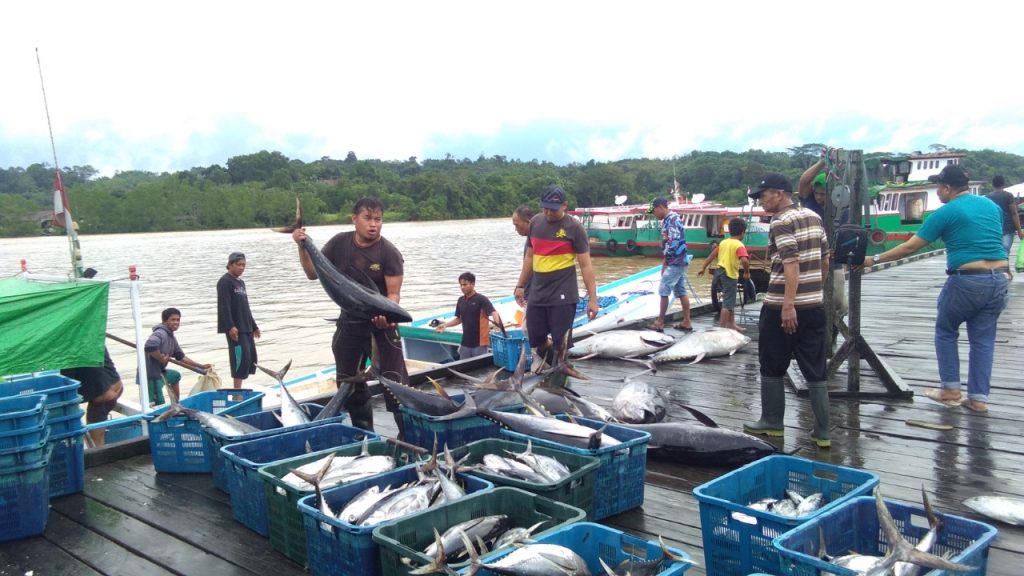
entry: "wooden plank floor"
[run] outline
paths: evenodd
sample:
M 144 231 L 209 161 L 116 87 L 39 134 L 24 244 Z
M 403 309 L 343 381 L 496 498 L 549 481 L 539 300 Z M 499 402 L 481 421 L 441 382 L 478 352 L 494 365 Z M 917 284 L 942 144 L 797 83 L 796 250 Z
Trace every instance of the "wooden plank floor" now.
M 990 409 L 986 416 L 947 408 L 923 398 L 923 391 L 939 382 L 932 339 L 935 300 L 943 282 L 944 257 L 940 255 L 864 276 L 863 333 L 868 342 L 918 394 L 911 400 L 832 400 L 833 449 L 820 451 L 808 439 L 811 417 L 808 401 L 787 392 L 786 436 L 778 446 L 807 458 L 869 470 L 879 475 L 884 496 L 917 503 L 922 484 L 940 510 L 976 518 L 960 502 L 982 492 L 1024 497 L 1024 444 L 1018 423 L 1024 413 L 1024 282 L 1011 285 L 1011 303 L 1000 319 Z M 0 575 L 101 574 L 299 574 L 305 571 L 272 550 L 266 540 L 233 521 L 228 497 L 214 488 L 208 475 L 155 474 L 148 454 L 87 468 L 85 493 L 52 500 L 48 528 L 43 536 L 0 544 Z M 667 391 L 673 399 L 698 407 L 724 427 L 736 429 L 759 414 L 759 397 L 755 306 L 748 308 L 748 333 L 756 340 L 732 357 L 692 365 L 670 364 L 643 378 Z M 704 564 L 698 505 L 692 494 L 693 488 L 730 470 L 723 468 L 700 468 L 649 460 L 644 506 L 605 520 L 610 525 L 647 538 L 663 537 Z M 1024 529 L 997 524 L 1000 534 L 989 557 L 988 574 L 998 576 L 1018 575 L 1024 562 Z M 581 372 L 608 379 L 637 373 L 637 365 L 619 361 L 595 360 L 576 363 Z M 574 381 L 573 387 L 598 403 L 609 407 L 619 386 L 610 381 Z M 395 425 L 378 401 L 376 419 L 378 433 L 394 434 Z M 907 419 L 949 424 L 952 431 L 938 431 L 908 426 Z M 880 387 L 866 363 L 862 367 L 862 389 Z M 698 327 L 712 325 L 714 318 L 705 316 L 694 319 Z M 845 389 L 845 368 L 833 386 Z M 706 573 L 701 565 L 686 573 L 699 576 Z M 960 358 L 966 370 L 966 334 Z

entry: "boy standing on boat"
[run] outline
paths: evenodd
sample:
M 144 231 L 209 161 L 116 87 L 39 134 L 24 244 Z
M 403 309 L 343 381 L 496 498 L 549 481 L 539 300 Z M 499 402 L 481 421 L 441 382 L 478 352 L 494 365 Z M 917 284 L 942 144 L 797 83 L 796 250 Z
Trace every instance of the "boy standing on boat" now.
M 749 256 L 742 241 L 746 230 L 746 221 L 737 217 L 729 220 L 728 225 L 730 236 L 715 247 L 706 259 L 698 275 L 703 275 L 711 261 L 717 256 L 719 266 L 722 270 L 721 282 L 723 295 L 720 318 L 720 326 L 742 332 L 746 330 L 735 323 L 735 309 L 737 294 L 737 287 L 740 277 L 740 268 L 742 267 L 744 283 L 750 280 Z
M 826 358 L 828 343 L 825 333 L 825 314 L 823 304 L 823 287 L 829 264 L 829 244 L 819 216 L 808 208 L 794 205 L 790 181 L 782 174 L 768 173 L 749 197 L 759 201 L 765 211 L 772 214 L 769 232 L 769 251 L 771 259 L 771 271 L 768 289 L 759 320 L 759 358 L 761 382 L 761 419 L 754 424 L 744 424 L 744 432 L 779 437 L 784 435 L 785 391 L 783 379 L 794 356 L 806 380 L 815 422 L 811 437 L 818 447 L 830 448 L 829 413 L 829 399 L 826 378 Z
M 940 173 L 929 177 L 929 181 L 936 183 L 939 200 L 944 204 L 930 216 L 910 239 L 892 249 L 872 257 L 871 264 L 899 259 L 912 255 L 927 244 L 941 238 L 946 245 L 947 279 L 938 297 L 935 324 L 935 345 L 941 388 L 926 390 L 926 397 L 951 407 L 961 406 L 976 412 L 987 412 L 993 361 L 993 354 L 998 318 L 1008 302 L 1009 263 L 1001 242 L 1001 212 L 993 202 L 970 193 L 968 175 L 958 164 L 944 166 Z M 959 328 L 966 322 L 970 353 L 966 399 L 962 397 L 958 343 Z
M 187 357 L 177 341 L 174 333 L 180 328 L 181 312 L 174 307 L 163 310 L 161 324 L 154 326 L 153 331 L 144 344 L 144 350 L 147 355 L 147 373 L 150 405 L 162 405 L 165 401 L 162 391 L 162 384 L 166 383 L 171 389 L 174 401 L 180 401 L 180 388 L 181 372 L 167 368 L 168 363 L 173 359 L 193 368 L 204 370 L 210 368 L 212 364 L 201 364 Z
M 576 271 L 577 260 L 588 295 L 587 316 L 591 320 L 597 317 L 598 307 L 596 281 L 589 251 L 589 240 L 585 230 L 578 220 L 566 213 L 567 199 L 565 191 L 560 186 L 550 185 L 542 192 L 540 203 L 543 213 L 535 216 L 530 222 L 526 255 L 521 273 L 514 292 L 517 303 L 521 306 L 525 305 L 525 286 L 531 282 L 531 294 L 526 316 L 529 345 L 535 349 L 537 359 L 546 359 L 553 364 L 556 357 L 561 355 L 566 337 L 570 333 L 576 314 L 576 308 L 579 298 Z
M 446 328 L 463 324 L 463 328 L 460 346 L 458 351 L 460 360 L 483 355 L 487 353 L 489 338 L 489 330 L 488 317 L 498 326 L 503 325 L 500 316 L 488 298 L 475 290 L 475 276 L 470 272 L 464 272 L 458 277 L 459 285 L 463 295 L 457 301 L 455 312 L 455 317 L 437 326 L 436 331 L 443 332 Z
M 692 331 L 689 299 L 686 290 L 688 263 L 685 230 L 679 215 L 669 210 L 667 198 L 659 197 L 653 201 L 653 213 L 662 223 L 662 239 L 664 256 L 659 294 L 661 298 L 659 315 L 654 325 L 654 329 L 659 331 L 663 330 L 669 305 L 669 297 L 674 293 L 681 303 L 683 315 L 682 321 L 675 328 L 685 331 Z
M 338 270 L 358 282 L 363 281 L 394 302 L 399 303 L 404 271 L 404 258 L 395 246 L 381 236 L 384 207 L 380 200 L 373 198 L 362 198 L 354 205 L 351 218 L 355 230 L 336 234 L 323 246 L 322 253 Z M 396 325 L 388 322 L 386 317 L 378 316 L 368 321 L 347 319 L 343 310 L 337 322 L 332 344 L 332 350 L 336 363 L 336 376 L 338 380 L 357 375 L 373 355 L 374 342 L 378 353 L 380 371 L 387 377 L 405 384 L 409 383 L 401 341 Z M 354 426 L 373 431 L 373 412 L 370 402 L 371 396 L 367 382 L 353 382 L 353 389 L 345 405 Z M 300 228 L 292 232 L 293 239 L 299 246 L 299 260 L 308 279 L 315 280 L 318 276 L 307 252 L 301 245 L 306 236 L 305 230 Z M 389 393 L 384 395 L 387 410 L 392 413 L 399 430 L 399 437 L 403 437 L 403 423 L 397 401 Z
M 242 252 L 233 252 L 229 256 L 226 272 L 217 283 L 218 311 L 218 333 L 226 334 L 229 356 L 229 362 L 234 388 L 241 388 L 242 381 L 255 372 L 255 367 L 258 360 L 254 339 L 261 337 L 261 333 L 252 315 L 244 282 L 240 277 L 246 269 L 246 258 Z

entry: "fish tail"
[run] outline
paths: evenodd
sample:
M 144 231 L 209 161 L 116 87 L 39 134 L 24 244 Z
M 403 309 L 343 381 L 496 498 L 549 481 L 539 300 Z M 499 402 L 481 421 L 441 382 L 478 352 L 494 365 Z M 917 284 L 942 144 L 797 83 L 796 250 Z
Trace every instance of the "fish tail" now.
M 294 223 L 292 225 L 284 227 L 273 228 L 273 231 L 284 233 L 291 233 L 303 227 L 300 201 L 298 196 L 296 196 L 296 215 Z

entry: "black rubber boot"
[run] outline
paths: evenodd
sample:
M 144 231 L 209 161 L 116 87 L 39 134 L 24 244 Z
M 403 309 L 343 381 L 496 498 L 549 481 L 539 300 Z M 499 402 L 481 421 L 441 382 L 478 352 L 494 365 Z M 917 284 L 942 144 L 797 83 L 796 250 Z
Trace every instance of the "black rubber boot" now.
M 742 427 L 746 433 L 751 434 L 763 435 L 771 437 L 784 437 L 785 392 L 783 377 L 767 377 L 761 376 L 761 385 L 762 414 L 760 420 L 753 424 L 746 424 Z
M 405 436 L 404 431 L 405 431 L 404 420 L 402 415 L 400 411 L 396 411 L 392 413 L 398 430 L 396 438 L 403 441 L 405 440 Z
M 368 431 L 374 431 L 373 422 L 373 413 L 372 406 L 369 402 L 362 404 L 354 404 L 349 407 L 349 414 L 353 426 Z
M 827 383 L 823 381 L 807 383 L 811 405 L 815 420 L 813 429 L 811 434 L 811 438 L 819 448 L 829 448 L 831 444 L 830 437 L 830 417 L 829 394 Z

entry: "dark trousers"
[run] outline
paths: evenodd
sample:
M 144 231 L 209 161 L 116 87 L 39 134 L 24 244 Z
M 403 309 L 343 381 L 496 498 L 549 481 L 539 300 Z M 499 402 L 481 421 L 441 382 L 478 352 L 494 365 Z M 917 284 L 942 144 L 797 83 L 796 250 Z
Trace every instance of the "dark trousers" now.
M 827 363 L 826 353 L 829 343 L 825 331 L 825 314 L 822 306 L 797 310 L 797 331 L 793 334 L 786 334 L 782 327 L 782 309 L 762 307 L 759 322 L 759 358 L 761 375 L 767 377 L 784 377 L 792 359 L 796 359 L 805 379 L 809 382 L 820 382 L 825 380 Z
M 336 363 L 336 375 L 338 379 L 358 374 L 372 356 L 375 342 L 379 356 L 377 364 L 383 376 L 407 385 L 409 380 L 400 338 L 397 329 L 376 330 L 368 321 L 349 321 L 339 320 L 333 339 L 332 348 Z M 367 405 L 371 397 L 368 387 L 365 383 L 354 384 L 352 393 L 344 407 L 349 410 Z M 398 403 L 390 394 L 384 394 L 387 411 L 398 412 Z

